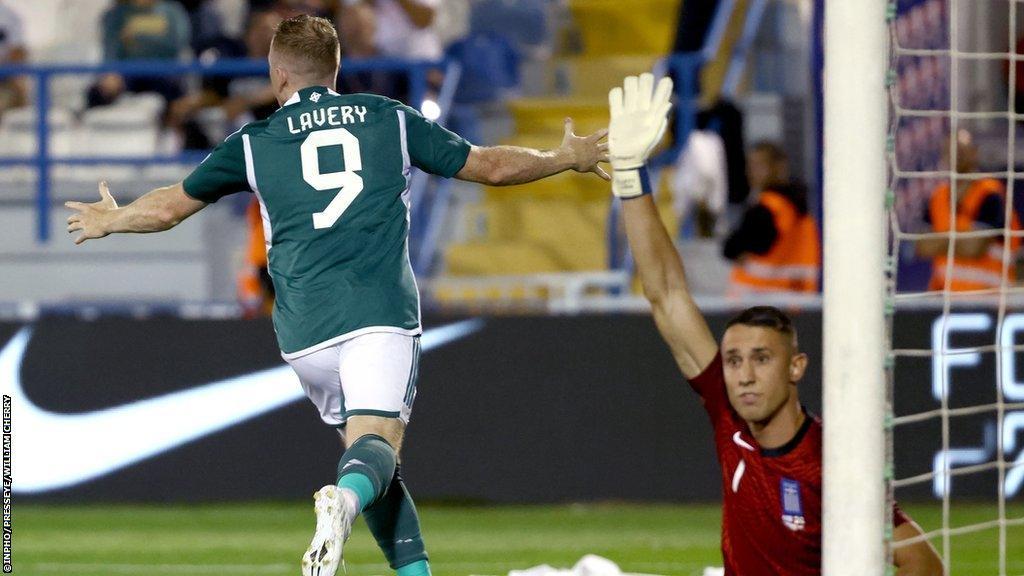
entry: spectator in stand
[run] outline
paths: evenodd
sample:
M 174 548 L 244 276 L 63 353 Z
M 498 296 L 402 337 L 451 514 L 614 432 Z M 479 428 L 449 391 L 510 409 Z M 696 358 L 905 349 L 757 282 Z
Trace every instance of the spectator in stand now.
M 721 137 L 715 132 L 708 130 L 693 130 L 690 134 L 686 146 L 676 159 L 674 176 L 671 180 L 671 189 L 674 208 L 682 230 L 693 227 L 697 237 L 707 238 L 724 236 L 729 227 L 724 216 L 729 194 L 725 146 Z
M 714 18 L 719 0 L 689 0 L 680 3 L 676 34 L 673 46 L 673 53 L 697 52 L 702 49 L 706 35 Z
M 917 241 L 916 248 L 918 256 L 931 258 L 933 263 L 929 290 L 944 290 L 949 272 L 949 288 L 954 291 L 989 290 L 1001 288 L 1003 281 L 1004 236 L 958 237 L 954 243 L 953 265 L 948 265 L 949 238 L 930 238 Z M 1012 211 L 1007 222 L 1005 199 L 1006 191 L 1002 181 L 989 178 L 958 180 L 955 200 L 951 198 L 948 181 L 934 189 L 924 217 L 934 232 L 949 233 L 951 228 L 950 218 L 954 212 L 953 203 L 955 201 L 955 228 L 958 233 L 982 230 L 1003 230 L 1020 231 L 1021 227 L 1016 211 Z M 978 151 L 968 130 L 959 130 L 957 134 L 957 150 L 956 173 L 965 174 L 979 171 Z M 1007 271 L 1007 282 L 1012 286 L 1016 280 L 1014 263 L 1020 246 L 1020 237 L 1012 237 L 1010 241 L 1011 263 Z M 949 166 L 948 153 L 944 165 Z
M 748 198 L 756 198 L 762 192 L 774 184 L 790 182 L 790 173 L 788 156 L 779 144 L 769 141 L 760 141 L 752 146 L 747 155 L 746 164 L 746 174 L 750 189 Z
M 0 64 L 17 64 L 24 63 L 27 59 L 22 20 L 12 9 L 0 2 Z M 27 79 L 22 76 L 0 79 L 0 116 L 6 110 L 26 105 L 28 100 L 28 92 Z
M 723 251 L 725 257 L 735 262 L 731 279 L 731 292 L 737 294 L 756 291 L 816 292 L 820 270 L 820 245 L 816 223 L 808 212 L 806 187 L 790 180 L 787 155 L 779 144 L 761 141 L 752 148 L 747 159 L 748 176 L 756 202 L 746 210 L 739 225 L 726 240 Z
M 249 7 L 250 13 L 259 11 L 272 10 L 278 11 L 284 19 L 302 14 L 330 19 L 337 12 L 339 0 L 249 0 Z
M 105 61 L 152 60 L 165 60 L 174 61 L 188 54 L 191 37 L 191 29 L 187 15 L 181 4 L 168 0 L 120 0 L 103 15 L 102 22 L 103 44 L 103 57 Z M 107 73 L 88 92 L 87 103 L 89 107 L 112 104 L 123 92 L 154 92 L 159 94 L 168 102 L 172 102 L 184 94 L 181 78 L 162 76 L 140 76 L 126 77 L 116 73 Z
M 184 8 L 188 16 L 191 29 L 191 48 L 197 55 L 205 48 L 216 43 L 227 36 L 224 31 L 224 20 L 221 13 L 217 11 L 212 0 L 177 0 Z
M 358 2 L 343 7 L 339 12 L 337 23 L 342 52 L 347 58 L 367 58 L 377 56 L 378 52 L 375 41 L 377 22 L 373 6 L 364 2 Z M 401 91 L 406 85 L 404 79 L 385 71 L 366 71 L 355 73 L 347 72 L 343 67 L 339 79 L 339 89 L 344 93 L 372 93 L 401 99 Z
M 358 2 L 344 7 L 339 15 L 337 24 L 341 37 L 341 48 L 344 55 L 348 57 L 362 58 L 375 56 L 377 52 L 375 41 L 376 33 L 376 16 L 372 5 L 362 2 Z
M 442 56 L 441 40 L 432 26 L 441 0 L 344 0 L 340 12 L 340 19 L 343 24 L 347 15 L 353 9 L 360 7 L 368 7 L 372 9 L 375 22 L 374 45 L 379 56 L 429 60 L 436 60 Z
M 433 25 L 440 5 L 440 0 L 343 0 L 338 12 L 337 21 L 346 55 L 356 57 L 378 56 L 417 60 L 439 60 L 443 55 L 441 41 Z M 405 75 L 377 73 L 346 74 L 343 67 L 340 86 L 343 92 L 373 92 L 407 102 L 410 96 L 408 81 Z M 436 90 L 443 78 L 439 71 L 433 71 L 427 76 L 430 90 Z
M 196 114 L 202 109 L 217 106 L 223 109 L 230 131 L 244 123 L 253 120 L 261 120 L 271 115 L 278 107 L 272 88 L 265 73 L 252 76 L 209 76 L 204 79 L 201 91 L 180 97 L 170 105 L 169 125 L 181 132 L 184 149 L 209 149 L 213 144 L 196 121 Z M 266 61 L 274 33 L 282 18 L 278 11 L 264 10 L 251 13 L 244 36 L 244 42 L 225 38 L 202 51 L 199 56 L 204 62 L 213 61 L 222 58 L 247 58 Z M 218 135 L 214 140 L 219 140 L 223 135 Z

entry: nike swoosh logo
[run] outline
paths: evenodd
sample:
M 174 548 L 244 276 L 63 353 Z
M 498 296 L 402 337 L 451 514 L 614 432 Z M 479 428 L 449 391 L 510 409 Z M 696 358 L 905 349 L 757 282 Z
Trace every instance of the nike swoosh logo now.
M 732 480 L 731 488 L 733 493 L 738 492 L 741 480 L 745 472 L 746 465 L 745 460 L 741 459 L 734 473 Z
M 750 451 L 756 451 L 756 449 L 742 438 L 742 431 L 736 431 L 732 438 L 735 444 Z
M 13 489 L 15 493 L 37 493 L 69 487 L 96 478 L 261 415 L 305 397 L 294 372 L 286 365 L 214 382 L 197 387 L 115 407 L 79 414 L 57 414 L 36 406 L 26 396 L 20 378 L 21 366 L 33 329 L 25 326 L 0 351 L 0 391 L 12 398 L 12 441 Z M 464 338 L 481 329 L 485 323 L 478 318 L 427 330 L 421 338 L 421 350 L 425 352 Z

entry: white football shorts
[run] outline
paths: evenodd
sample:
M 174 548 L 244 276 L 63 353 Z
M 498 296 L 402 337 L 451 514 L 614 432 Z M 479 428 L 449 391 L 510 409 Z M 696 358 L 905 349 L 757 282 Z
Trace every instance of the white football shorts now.
M 296 373 L 307 396 L 317 408 L 323 421 L 330 426 L 343 427 L 349 416 L 366 415 L 399 418 L 407 425 L 415 397 L 420 350 L 420 337 L 394 333 L 375 332 L 362 335 L 287 361 Z

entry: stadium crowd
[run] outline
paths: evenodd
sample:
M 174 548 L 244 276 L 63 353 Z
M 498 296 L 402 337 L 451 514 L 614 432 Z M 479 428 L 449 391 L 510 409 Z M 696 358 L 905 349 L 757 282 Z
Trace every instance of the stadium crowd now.
M 223 59 L 266 60 L 274 30 L 282 20 L 302 13 L 329 18 L 338 30 L 345 58 L 394 58 L 435 61 L 447 56 L 463 63 L 463 75 L 448 124 L 479 143 L 474 105 L 498 100 L 518 87 L 521 58 L 550 56 L 552 37 L 548 0 L 509 3 L 502 0 L 112 0 L 96 3 L 100 59 L 105 62 L 150 60 L 214 62 Z M 680 236 L 714 238 L 722 257 L 730 263 L 729 292 L 735 294 L 759 291 L 817 292 L 820 278 L 820 245 L 815 203 L 798 177 L 785 144 L 773 141 L 744 142 L 742 111 L 730 101 L 717 100 L 697 117 L 698 129 L 691 133 L 676 166 L 671 192 L 679 221 L 691 227 Z M 249 121 L 264 119 L 278 107 L 265 75 L 217 76 L 127 76 L 108 72 L 92 79 L 75 110 L 80 113 L 118 104 L 140 94 L 154 101 L 162 151 L 206 150 Z M 338 88 L 343 92 L 371 92 L 410 102 L 410 81 L 404 74 L 379 71 L 346 73 L 343 65 Z M 717 3 L 710 1 L 682 3 L 673 50 L 686 52 L 699 49 Z M 30 61 L 22 17 L 0 0 L 0 65 Z M 25 76 L 0 79 L 0 113 L 31 104 L 32 86 Z M 262 263 L 256 258 L 242 290 L 243 300 L 251 299 Z M 942 267 L 939 248 L 924 246 L 916 255 Z M 444 79 L 440 70 L 432 70 L 426 88 L 435 93 Z M 995 220 L 960 226 L 995 226 Z M 988 267 L 1000 259 L 993 252 Z
M 449 123 L 472 141 L 480 141 L 472 105 L 497 100 L 519 84 L 519 59 L 530 55 L 543 57 L 552 40 L 551 25 L 542 12 L 547 0 L 511 3 L 496 0 L 116 0 L 106 3 L 97 20 L 102 61 L 113 62 L 136 60 L 199 61 L 209 63 L 222 59 L 266 59 L 274 29 L 281 20 L 301 13 L 326 17 L 336 24 L 346 58 L 382 57 L 435 60 L 448 56 L 463 62 L 464 73 Z M 729 101 L 718 101 L 701 114 L 676 167 L 672 193 L 679 221 L 692 223 L 686 235 L 713 238 L 720 244 L 720 253 L 732 265 L 728 289 L 735 294 L 761 290 L 811 292 L 818 291 L 820 252 L 814 202 L 789 165 L 790 154 L 781 142 L 763 141 L 750 146 L 743 138 L 743 113 Z M 268 82 L 263 75 L 184 77 L 160 75 L 127 77 L 112 72 L 97 76 L 87 88 L 78 111 L 114 105 L 135 94 L 148 94 L 160 103 L 159 124 L 164 151 L 206 150 L 249 121 L 265 118 L 277 108 Z M 344 92 L 371 92 L 410 101 L 410 83 L 403 74 L 380 72 L 345 73 L 343 66 L 338 89 Z M 699 49 L 717 2 L 683 2 L 673 49 L 684 52 Z M 19 63 L 29 59 L 22 19 L 0 0 L 0 63 Z M 0 113 L 30 103 L 32 86 L 25 77 L 0 80 Z M 443 79 L 438 69 L 428 79 L 428 90 L 436 91 Z M 926 248 L 917 257 L 934 259 Z M 920 193 L 931 198 L 931 189 Z
M 98 20 L 103 62 L 150 60 L 214 62 L 223 59 L 266 60 L 275 29 L 282 20 L 302 13 L 329 18 L 338 29 L 345 58 L 385 57 L 435 61 L 447 55 L 463 62 L 466 71 L 456 101 L 459 105 L 450 122 L 475 141 L 474 122 L 460 122 L 471 105 L 500 98 L 500 89 L 515 88 L 519 81 L 517 68 L 519 55 L 543 55 L 551 35 L 542 13 L 545 1 L 515 3 L 481 0 L 116 0 L 108 5 Z M 687 156 L 677 173 L 684 176 L 702 172 L 691 165 L 701 157 L 712 172 L 728 172 L 714 190 L 697 191 L 707 209 L 710 196 L 725 196 L 709 203 L 720 207 L 729 204 L 728 214 L 720 213 L 713 235 L 722 243 L 722 255 L 734 264 L 729 286 L 737 293 L 753 290 L 816 291 L 819 265 L 818 234 L 804 187 L 790 177 L 787 154 L 780 143 L 762 142 L 746 151 L 740 128 L 742 113 L 728 102 L 719 102 L 703 116 L 725 128 L 692 135 Z M 264 119 L 278 107 L 266 75 L 179 77 L 162 74 L 135 76 L 107 73 L 98 76 L 87 89 L 82 110 L 114 105 L 130 94 L 151 94 L 160 97 L 160 129 L 173 150 L 206 150 L 249 121 Z M 344 92 L 371 92 L 409 102 L 409 79 L 401 73 L 377 72 L 346 73 L 343 66 L 338 88 Z M 684 3 L 674 49 L 681 51 L 698 49 L 716 2 Z M 265 256 L 255 248 L 239 283 L 239 295 L 247 310 L 266 310 Z M 25 104 L 24 78 L 0 85 L 0 110 Z M 4 36 L 12 44 L 22 36 L 21 23 L 13 12 L 3 7 L 0 25 L 10 29 Z M 0 53 L 9 63 L 25 59 L 25 47 L 6 49 L 0 44 Z M 428 91 L 436 91 L 443 80 L 440 70 L 433 70 L 427 80 Z M 262 246 L 257 217 L 252 217 L 252 246 Z M 695 194 L 685 182 L 673 192 L 678 199 Z M 711 158 L 702 152 L 701 142 L 711 142 Z M 487 63 L 478 71 L 475 60 Z
M 25 62 L 27 58 L 27 52 L 22 21 L 18 14 L 6 5 L 0 3 L 0 65 L 9 64 L 20 64 Z M 22 77 L 0 79 L 0 116 L 6 110 L 23 106 L 28 102 L 28 91 L 27 80 Z
M 275 27 L 283 19 L 300 14 L 323 16 L 335 22 L 345 40 L 343 49 L 347 56 L 360 57 L 388 56 L 421 60 L 436 60 L 442 56 L 441 36 L 437 28 L 452 20 L 439 17 L 442 5 L 449 11 L 458 4 L 433 0 L 252 0 L 236 9 L 245 12 L 243 31 L 238 35 L 231 34 L 224 25 L 225 17 L 218 3 L 208 0 L 118 0 L 102 15 L 103 61 L 156 60 L 180 61 L 195 58 L 208 63 L 224 58 L 266 59 Z M 164 124 L 178 135 L 181 147 L 188 149 L 209 149 L 212 140 L 196 121 L 201 111 L 208 108 L 220 108 L 230 130 L 250 120 L 264 118 L 277 109 L 265 75 L 224 77 L 208 76 L 196 85 L 183 78 L 162 75 L 129 77 L 109 72 L 101 76 L 89 90 L 86 105 L 90 107 L 112 104 L 125 92 L 159 94 L 165 102 Z M 351 87 L 397 97 L 405 96 L 401 82 L 392 77 L 378 78 L 351 78 Z

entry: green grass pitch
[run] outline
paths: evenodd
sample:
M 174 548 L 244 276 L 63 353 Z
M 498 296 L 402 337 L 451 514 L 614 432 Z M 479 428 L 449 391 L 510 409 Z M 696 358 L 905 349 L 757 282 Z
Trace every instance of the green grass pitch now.
M 298 560 L 313 530 L 312 506 L 304 503 L 256 503 L 189 506 L 70 506 L 14 505 L 14 574 L 30 576 L 202 575 L 298 575 Z M 704 566 L 722 564 L 718 548 L 720 513 L 717 505 L 598 505 L 502 507 L 421 506 L 421 517 L 435 575 L 497 575 L 540 564 L 569 567 L 585 554 L 595 553 L 614 560 L 627 572 L 673 575 L 700 574 Z M 998 575 L 996 530 L 953 537 L 952 575 Z M 346 551 L 349 576 L 390 574 L 366 529 L 359 523 Z M 1024 526 L 1008 529 L 1008 572 L 1013 575 L 1024 574 Z M 955 505 L 953 525 L 985 521 L 997 517 L 994 505 Z M 941 510 L 936 506 L 904 506 L 927 530 L 941 523 Z M 1008 508 L 1009 517 L 1024 517 L 1024 505 L 1017 503 Z

